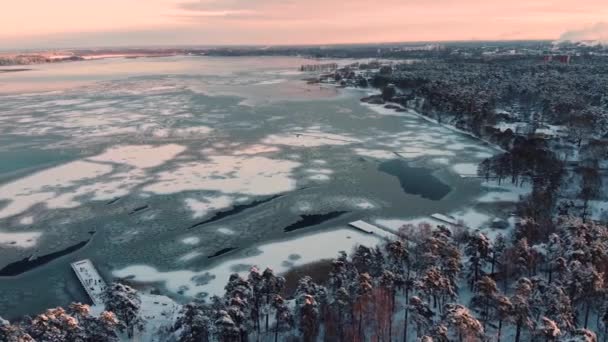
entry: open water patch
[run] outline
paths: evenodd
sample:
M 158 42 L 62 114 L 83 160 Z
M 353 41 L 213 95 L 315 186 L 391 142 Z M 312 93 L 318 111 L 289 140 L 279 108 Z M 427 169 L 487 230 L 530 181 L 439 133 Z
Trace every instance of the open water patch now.
M 427 199 L 437 201 L 442 199 L 451 191 L 451 187 L 447 185 L 434 176 L 431 169 L 420 167 L 410 167 L 405 161 L 396 159 L 383 162 L 379 165 L 378 170 L 393 176 L 398 179 L 404 192 L 413 195 L 418 195 Z

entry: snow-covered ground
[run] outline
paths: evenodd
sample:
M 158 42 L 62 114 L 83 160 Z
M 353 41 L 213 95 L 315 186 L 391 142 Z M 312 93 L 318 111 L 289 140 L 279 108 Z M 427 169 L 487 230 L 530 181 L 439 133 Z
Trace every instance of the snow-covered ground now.
M 302 265 L 320 260 L 335 258 L 340 250 L 350 252 L 357 244 L 372 246 L 382 241 L 381 237 L 359 232 L 353 229 L 339 228 L 328 231 L 260 245 L 249 249 L 239 256 L 231 257 L 208 269 L 197 271 L 182 270 L 178 271 L 160 271 L 152 266 L 144 265 L 134 265 L 113 272 L 114 277 L 127 278 L 139 282 L 162 283 L 170 292 L 177 293 L 192 297 L 202 294 L 213 295 L 223 295 L 225 285 L 231 273 L 246 274 L 253 265 L 263 269 L 269 267 L 279 274 L 284 272 L 295 266 Z

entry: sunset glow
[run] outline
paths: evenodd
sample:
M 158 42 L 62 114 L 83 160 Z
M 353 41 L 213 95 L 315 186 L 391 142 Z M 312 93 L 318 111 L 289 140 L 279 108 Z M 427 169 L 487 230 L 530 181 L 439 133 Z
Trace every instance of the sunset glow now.
M 92 0 L 88 1 L 70 0 L 43 1 L 39 0 L 23 0 L 4 3 L 0 16 L 0 45 L 2 49 L 47 46 L 143 45 L 158 44 L 289 44 L 448 40 L 486 40 L 557 39 L 566 31 L 588 29 L 608 18 L 608 5 L 605 0 L 585 0 L 574 3 L 563 0 L 508 1 L 466 0 L 434 0 L 430 1 L 388 0 L 381 2 L 362 0 L 343 1 L 309 0 L 264 0 L 256 1 L 234 0 Z M 606 25 L 600 25 L 601 32 L 605 37 Z

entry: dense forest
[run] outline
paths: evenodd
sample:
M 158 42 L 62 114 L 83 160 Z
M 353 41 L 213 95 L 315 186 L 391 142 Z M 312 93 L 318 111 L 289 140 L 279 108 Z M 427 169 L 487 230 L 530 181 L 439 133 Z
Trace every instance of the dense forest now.
M 225 297 L 197 301 L 184 305 L 177 321 L 159 332 L 168 341 L 318 341 L 588 341 L 605 340 L 608 332 L 608 305 L 605 273 L 608 262 L 608 227 L 591 222 L 585 223 L 580 218 L 560 217 L 548 237 L 535 242 L 527 238 L 529 226 L 523 222 L 510 238 L 499 234 L 493 241 L 478 231 L 424 224 L 403 226 L 398 238 L 376 247 L 359 246 L 348 256 L 344 251 L 333 261 L 329 280 L 324 284 L 317 284 L 309 277 L 301 277 L 295 293 L 287 294 L 284 290 L 285 280 L 268 269 L 252 268 L 246 278 L 235 274 L 227 280 Z M 133 336 L 142 326 L 143 318 L 138 315 L 140 304 L 137 292 L 125 285 L 114 283 L 106 291 L 106 311 L 98 316 L 91 315 L 87 305 L 76 303 L 66 309 L 56 308 L 12 324 L 5 322 L 0 331 L 2 341 L 118 341 L 117 330 L 123 336 Z

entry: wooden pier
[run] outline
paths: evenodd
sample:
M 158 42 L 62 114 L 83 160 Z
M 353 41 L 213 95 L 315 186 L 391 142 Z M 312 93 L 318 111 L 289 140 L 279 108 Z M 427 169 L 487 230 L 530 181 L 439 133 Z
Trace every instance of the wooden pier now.
M 393 238 L 398 235 L 395 232 L 378 227 L 374 225 L 368 223 L 362 220 L 351 222 L 348 225 L 358 230 L 368 234 L 372 234 L 388 238 Z
M 80 282 L 88 295 L 91 299 L 94 305 L 104 305 L 103 294 L 106 288 L 106 284 L 99 274 L 92 262 L 88 259 L 84 259 L 70 264 Z

